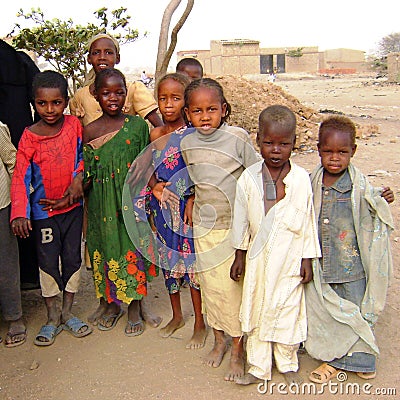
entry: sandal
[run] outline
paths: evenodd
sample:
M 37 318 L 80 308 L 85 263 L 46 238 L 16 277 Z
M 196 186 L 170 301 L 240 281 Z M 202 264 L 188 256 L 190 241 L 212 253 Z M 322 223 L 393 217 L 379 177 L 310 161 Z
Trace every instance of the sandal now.
M 7 332 L 4 343 L 6 347 L 10 348 L 15 347 L 21 345 L 26 342 L 26 336 L 27 338 L 26 332 L 26 328 L 22 331 L 12 333 L 11 331 Z
M 357 376 L 361 378 L 366 380 L 373 379 L 376 377 L 376 371 L 372 371 L 374 372 L 356 372 Z
M 55 340 L 55 337 L 61 332 L 63 328 L 62 325 L 57 326 L 51 325 L 43 325 L 40 330 L 38 334 L 36 336 L 34 342 L 35 345 L 40 346 L 48 346 L 53 344 Z M 40 340 L 41 338 L 46 340 Z
M 92 331 L 88 324 L 76 317 L 73 317 L 64 323 L 63 328 L 65 330 L 74 336 L 74 337 L 79 338 L 89 335 Z M 87 328 L 84 331 L 80 332 L 80 330 L 85 327 Z
M 144 323 L 142 319 L 137 320 L 139 321 L 133 322 L 129 320 L 128 319 L 124 332 L 126 336 L 131 337 L 137 336 L 141 335 L 144 331 Z M 132 331 L 133 327 L 134 328 L 138 326 L 140 326 L 140 329 L 136 331 Z M 128 330 L 129 328 L 129 332 Z
M 311 372 L 309 376 L 309 380 L 316 383 L 321 383 L 319 384 L 325 383 L 336 377 L 340 370 L 337 369 L 333 367 L 326 363 L 322 363 L 318 368 Z
M 103 314 L 101 318 L 98 321 L 98 322 L 97 326 L 99 330 L 104 331 L 108 331 L 114 328 L 119 320 L 125 313 L 124 309 L 123 311 L 121 308 L 118 314 L 113 314 L 107 315 Z M 107 322 L 105 323 L 111 322 L 111 326 L 106 326 L 101 323 L 103 322 Z

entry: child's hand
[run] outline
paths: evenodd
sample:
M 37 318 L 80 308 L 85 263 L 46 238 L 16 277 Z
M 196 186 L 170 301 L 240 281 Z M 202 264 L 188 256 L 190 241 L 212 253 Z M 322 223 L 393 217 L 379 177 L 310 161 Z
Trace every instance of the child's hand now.
M 384 187 L 382 190 L 381 197 L 383 197 L 389 204 L 393 202 L 394 200 L 394 194 L 390 187 Z
M 58 210 L 66 208 L 70 206 L 70 196 L 66 196 L 60 199 L 40 199 L 39 202 L 40 205 L 44 205 L 43 210 L 44 211 L 48 211 L 52 212 L 54 210 Z
M 230 278 L 235 281 L 239 281 L 243 275 L 245 271 L 245 259 L 246 251 L 244 250 L 237 249 L 235 254 L 235 258 L 230 270 Z
M 69 203 L 69 205 L 71 205 L 78 201 L 83 195 L 83 175 L 84 174 L 80 173 L 75 176 L 75 177 L 70 185 L 64 193 L 64 194 L 63 198 L 67 196 Z
M 179 198 L 176 194 L 166 188 L 166 187 L 171 185 L 171 182 L 158 182 L 153 186 L 152 191 L 154 196 L 159 202 L 161 207 L 167 209 L 167 203 L 169 204 L 171 208 L 179 208 L 180 199 Z
M 184 223 L 192 227 L 193 225 L 193 221 L 192 216 L 193 212 L 194 200 L 194 196 L 190 196 L 188 200 L 185 207 L 184 212 Z
M 11 223 L 11 228 L 15 236 L 19 236 L 21 238 L 25 238 L 29 237 L 29 233 L 32 229 L 31 222 L 29 219 L 23 217 L 19 217 L 14 219 Z
M 311 263 L 311 259 L 302 259 L 301 265 L 300 274 L 302 278 L 301 283 L 307 283 L 311 281 L 313 277 L 313 273 Z

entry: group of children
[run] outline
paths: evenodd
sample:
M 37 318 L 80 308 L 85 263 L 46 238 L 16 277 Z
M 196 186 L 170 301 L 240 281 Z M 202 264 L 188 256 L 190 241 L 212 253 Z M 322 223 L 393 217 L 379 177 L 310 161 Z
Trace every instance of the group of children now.
M 148 283 L 156 276 L 161 265 L 172 308 L 172 318 L 160 331 L 161 337 L 167 338 L 184 325 L 180 299 L 181 286 L 189 284 L 195 318 L 193 334 L 186 347 L 196 349 L 203 347 L 208 334 L 203 314 L 214 333 L 214 346 L 204 361 L 211 367 L 218 367 L 231 344 L 231 356 L 225 380 L 244 385 L 271 379 L 273 361 L 288 383 L 299 383 L 297 350 L 302 342 L 311 356 L 325 362 L 308 376 L 314 382 L 323 383 L 335 377 L 340 370 L 354 371 L 363 379 L 375 377 L 375 357 L 379 353 L 372 329 L 384 305 L 391 268 L 389 235 L 393 225 L 388 204 L 395 200 L 391 188 L 375 189 L 350 161 L 356 150 L 354 124 L 346 117 L 330 117 L 320 125 L 318 144 L 321 163 L 310 176 L 290 159 L 296 140 L 296 117 L 290 109 L 281 105 L 270 106 L 261 112 L 257 137 L 258 155 L 246 130 L 226 124 L 231 109 L 217 80 L 203 77 L 201 65 L 194 59 L 183 60 L 177 67 L 177 72 L 165 76 L 157 83 L 157 105 L 137 83 L 127 84 L 122 73 L 113 68 L 119 61 L 119 46 L 113 37 L 101 34 L 90 40 L 88 60 L 94 70 L 92 78 L 70 102 L 71 113 L 81 118 L 63 114 L 68 102 L 65 79 L 55 72 L 47 71 L 38 74 L 34 84 L 35 107 L 42 120 L 26 129 L 19 145 L 11 187 L 11 230 L 19 237 L 34 236 L 38 249 L 42 293 L 49 317 L 34 340 L 36 345 L 51 345 L 62 328 L 78 338 L 91 334 L 92 328 L 70 312 L 78 286 L 84 191 L 87 210 L 86 238 L 99 307 L 90 320 L 101 330 L 113 329 L 128 307 L 127 336 L 137 336 L 144 331 L 144 320 L 157 327 L 161 321 L 142 306 Z M 61 291 L 63 295 L 62 311 L 57 310 L 55 298 Z M 145 168 L 146 180 L 134 176 Z M 156 127 L 149 132 L 145 117 Z M 245 353 L 249 369 L 245 374 Z M 144 165 L 133 167 L 140 159 Z

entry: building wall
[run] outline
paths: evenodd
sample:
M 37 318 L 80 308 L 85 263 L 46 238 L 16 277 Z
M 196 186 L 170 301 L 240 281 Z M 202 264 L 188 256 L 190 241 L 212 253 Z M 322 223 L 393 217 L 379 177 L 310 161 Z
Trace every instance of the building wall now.
M 243 39 L 227 41 L 229 40 L 211 41 L 210 45 L 211 65 L 211 74 L 230 74 L 234 75 L 253 74 L 259 73 L 259 58 L 260 52 L 259 45 L 259 41 L 248 40 Z
M 261 74 L 261 56 L 271 56 L 273 61 L 273 69 L 279 72 L 296 73 L 353 73 L 366 71 L 368 67 L 365 61 L 364 52 L 359 50 L 347 49 L 340 48 L 327 50 L 319 53 L 318 46 L 314 46 L 302 47 L 302 57 L 291 57 L 287 54 L 292 50 L 297 50 L 299 47 L 271 48 L 259 48 L 259 41 L 244 39 L 236 39 L 234 40 L 214 40 L 210 42 L 210 50 L 200 50 L 184 51 L 178 52 L 178 59 L 189 56 L 195 57 L 202 63 L 206 75 L 225 75 L 230 74 L 234 75 L 255 74 Z M 278 58 L 284 57 L 283 62 L 278 67 Z
M 314 53 L 305 53 L 300 57 L 294 57 L 286 56 L 286 72 L 291 73 L 297 73 L 301 72 L 308 73 L 315 73 L 319 68 L 319 56 L 316 52 Z

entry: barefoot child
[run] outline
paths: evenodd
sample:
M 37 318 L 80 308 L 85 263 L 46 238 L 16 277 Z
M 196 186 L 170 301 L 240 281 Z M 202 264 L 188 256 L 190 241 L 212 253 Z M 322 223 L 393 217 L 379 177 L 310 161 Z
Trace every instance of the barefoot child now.
M 219 367 L 228 346 L 225 332 L 232 337 L 232 349 L 229 369 L 224 379 L 232 381 L 244 373 L 243 346 L 239 316 L 242 287 L 242 282 L 235 282 L 228 277 L 234 256 L 234 250 L 230 243 L 230 234 L 232 210 L 235 195 L 236 181 L 244 169 L 257 161 L 258 157 L 251 143 L 250 136 L 241 128 L 229 126 L 225 122 L 229 115 L 231 109 L 224 96 L 223 89 L 216 80 L 204 78 L 192 82 L 185 90 L 185 111 L 187 119 L 196 130 L 181 141 L 181 150 L 191 178 L 195 185 L 195 196 L 193 212 L 193 221 L 197 268 L 203 301 L 208 323 L 213 329 L 215 340 L 214 347 L 207 357 L 206 364 L 212 367 Z M 188 201 L 188 215 L 190 216 L 194 201 Z
M 124 303 L 128 305 L 128 321 L 124 331 L 127 336 L 137 336 L 144 332 L 144 323 L 140 314 L 139 302 L 147 293 L 147 282 L 157 275 L 156 266 L 142 256 L 150 244 L 149 237 L 142 233 L 140 221 L 134 226 L 142 244 L 142 249 L 135 247 L 127 233 L 122 214 L 122 192 L 126 175 L 131 164 L 139 154 L 149 143 L 148 124 L 139 116 L 126 115 L 122 111 L 127 93 L 125 78 L 121 72 L 112 68 L 100 71 L 96 76 L 94 94 L 102 109 L 102 116 L 89 124 L 84 129 L 85 190 L 88 185 L 88 219 L 87 242 L 93 270 L 96 293 L 106 306 L 104 312 L 97 325 L 100 330 L 111 330 L 125 311 L 120 307 Z
M 180 299 L 180 292 L 181 286 L 184 281 L 189 284 L 195 317 L 194 330 L 193 335 L 186 347 L 193 349 L 203 347 L 207 333 L 201 309 L 201 298 L 199 285 L 195 277 L 195 259 L 192 228 L 184 222 L 184 212 L 187 201 L 193 189 L 185 164 L 180 153 L 180 142 L 191 130 L 186 129 L 183 113 L 185 88 L 190 83 L 189 78 L 182 74 L 174 73 L 165 75 L 158 84 L 158 105 L 164 121 L 164 126 L 152 129 L 150 136 L 153 146 L 153 160 L 158 183 L 153 188 L 153 196 L 152 205 L 154 220 L 157 231 L 160 262 L 163 272 L 167 289 L 169 293 L 173 314 L 171 321 L 161 329 L 161 336 L 167 338 L 184 325 Z M 171 199 L 174 193 L 174 201 L 164 201 L 167 193 Z
M 112 36 L 104 33 L 100 33 L 91 38 L 87 44 L 88 53 L 87 60 L 92 67 L 86 80 L 85 86 L 77 90 L 70 102 L 69 106 L 72 114 L 78 116 L 84 126 L 93 121 L 101 116 L 103 111 L 94 96 L 94 81 L 97 74 L 101 71 L 108 68 L 114 68 L 120 61 L 120 49 L 118 40 Z M 162 122 L 157 113 L 157 104 L 151 93 L 142 82 L 136 81 L 128 84 L 128 87 L 123 112 L 130 115 L 139 115 L 143 118 L 148 120 L 154 127 L 162 126 Z M 141 313 L 146 322 L 156 328 L 161 322 L 161 318 L 152 314 L 149 309 L 145 305 L 143 300 L 141 307 Z M 99 308 L 89 317 L 89 321 L 95 325 L 102 317 L 107 307 L 107 303 L 101 297 Z M 83 237 L 86 238 L 87 214 L 85 201 Z M 85 245 L 85 264 L 90 267 L 90 262 L 86 244 Z
M 308 353 L 313 357 L 326 362 L 310 373 L 309 380 L 318 383 L 326 383 L 342 370 L 355 372 L 362 379 L 372 379 L 377 375 L 375 362 L 378 349 L 374 334 L 374 326 L 384 307 L 392 266 L 389 235 L 393 228 L 393 223 L 388 203 L 394 202 L 394 196 L 390 188 L 378 189 L 371 186 L 367 179 L 350 161 L 356 150 L 355 138 L 356 128 L 352 121 L 345 117 L 335 116 L 327 119 L 320 126 L 318 147 L 321 163 L 311 174 L 315 208 L 318 219 L 319 236 L 322 250 L 322 259 L 314 265 L 314 281 L 306 287 L 307 312 L 309 333 L 305 346 Z
M 11 226 L 15 235 L 25 238 L 32 233 L 37 249 L 41 288 L 47 309 L 48 319 L 36 337 L 34 343 L 39 346 L 47 346 L 53 343 L 57 335 L 63 328 L 76 337 L 86 336 L 92 331 L 90 327 L 72 314 L 71 310 L 74 297 L 79 285 L 81 258 L 82 204 L 81 206 L 83 161 L 82 156 L 82 126 L 76 117 L 63 114 L 68 104 L 67 82 L 63 76 L 53 71 L 45 71 L 36 75 L 33 82 L 33 92 L 35 108 L 42 120 L 25 129 L 19 143 L 16 165 L 12 180 L 11 191 Z M 63 302 L 61 314 L 57 308 L 57 295 L 63 291 Z M 61 271 L 58 265 L 61 260 Z
M 0 253 L 0 305 L 3 317 L 8 324 L 8 330 L 4 342 L 6 347 L 14 347 L 23 344 L 26 340 L 26 328 L 22 318 L 21 294 L 20 285 L 20 271 L 17 240 L 12 231 L 10 225 L 10 184 L 15 165 L 16 157 L 16 150 L 11 141 L 11 137 L 8 127 L 0 122 L 0 236 L 1 240 Z
M 247 360 L 250 368 L 246 375 L 235 380 L 236 383 L 244 385 L 271 379 L 272 362 L 273 358 L 278 369 L 284 376 L 288 384 L 301 383 L 301 378 L 297 375 L 298 365 L 297 352 L 300 343 L 306 339 L 307 325 L 303 284 L 312 280 L 311 258 L 320 256 L 316 226 L 312 201 L 312 193 L 308 173 L 289 159 L 295 143 L 296 118 L 292 111 L 285 106 L 273 105 L 262 111 L 259 117 L 259 128 L 257 140 L 263 160 L 245 170 L 238 181 L 234 210 L 232 240 L 233 246 L 237 249 L 234 262 L 231 268 L 231 278 L 237 282 L 244 274 L 243 292 L 240 316 L 243 331 L 247 336 Z

